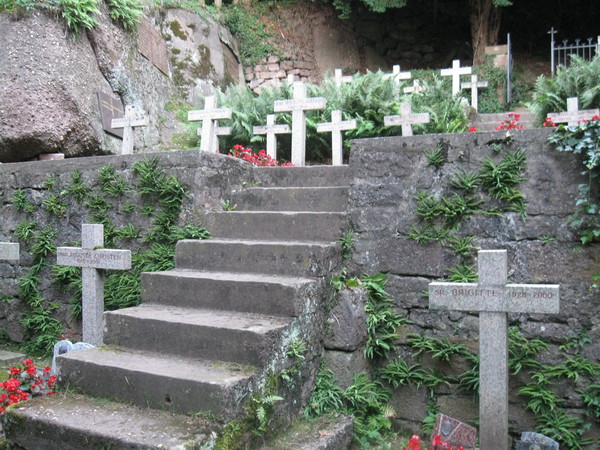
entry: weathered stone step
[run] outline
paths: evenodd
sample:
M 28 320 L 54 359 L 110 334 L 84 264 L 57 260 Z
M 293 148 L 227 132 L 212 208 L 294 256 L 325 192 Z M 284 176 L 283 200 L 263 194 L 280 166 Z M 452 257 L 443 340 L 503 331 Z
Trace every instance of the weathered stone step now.
M 165 411 L 150 410 L 119 403 L 103 401 L 77 394 L 62 392 L 56 395 L 40 397 L 19 404 L 6 414 L 7 420 L 4 425 L 4 431 L 13 448 L 32 450 L 84 450 L 167 449 L 184 448 L 210 435 L 210 428 L 206 422 L 196 417 L 172 414 Z
M 168 410 L 184 413 L 192 413 L 202 411 L 229 418 L 239 414 L 240 394 L 247 385 L 255 368 L 221 362 L 188 358 L 170 355 L 102 347 L 68 353 L 57 358 L 61 375 L 61 385 L 79 389 L 84 392 L 96 396 L 116 399 L 144 407 Z
M 162 304 L 193 308 L 231 310 L 261 314 L 285 316 L 296 316 L 308 299 L 314 298 L 317 281 L 307 278 L 228 272 L 210 272 L 174 270 L 166 272 L 146 273 L 142 274 L 142 296 L 145 304 Z
M 349 186 L 351 178 L 348 166 L 315 166 L 293 167 L 280 167 L 258 167 L 254 169 L 255 180 L 263 187 L 276 186 L 281 187 L 288 186 L 298 187 L 319 186 Z
M 285 318 L 245 313 L 184 308 L 164 305 L 143 304 L 139 306 L 105 313 L 105 344 L 139 350 L 170 354 L 185 357 L 224 361 L 248 365 L 262 365 L 271 357 L 281 332 L 285 329 L 290 321 Z
M 178 242 L 176 248 L 176 268 L 181 269 L 188 269 L 201 270 L 206 267 L 214 271 L 224 271 L 250 273 L 258 273 L 307 277 L 318 277 L 327 275 L 329 268 L 336 266 L 340 259 L 340 252 L 336 245 L 329 243 L 319 243 L 243 240 L 222 239 L 210 239 L 206 240 L 183 240 Z
M 231 204 L 236 205 L 238 211 L 256 210 L 261 211 L 280 211 L 345 212 L 348 200 L 348 186 L 333 186 L 331 187 L 255 187 L 245 189 L 231 198 Z
M 213 237 L 234 239 L 238 238 L 262 240 L 286 240 L 312 242 L 334 242 L 343 236 L 349 227 L 347 214 L 339 212 L 298 212 L 282 211 L 278 212 L 268 211 L 221 211 L 205 213 L 205 225 Z
M 509 119 L 508 113 L 495 113 L 491 114 L 476 114 L 471 124 L 476 127 L 478 131 L 494 131 L 503 121 L 508 123 Z M 526 128 L 534 128 L 536 123 L 535 116 L 530 112 L 516 111 L 514 112 L 521 115 L 518 123 Z

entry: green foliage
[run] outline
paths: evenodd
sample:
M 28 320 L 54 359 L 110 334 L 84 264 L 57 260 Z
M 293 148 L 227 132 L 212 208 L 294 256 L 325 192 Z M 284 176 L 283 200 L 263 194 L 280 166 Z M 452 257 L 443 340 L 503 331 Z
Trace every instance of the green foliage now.
M 397 333 L 397 329 L 401 324 L 406 323 L 406 319 L 403 318 L 393 309 L 394 301 L 385 290 L 385 286 L 386 274 L 378 274 L 371 276 L 363 276 L 361 279 L 362 285 L 367 289 L 368 299 L 365 308 L 367 315 L 367 341 L 365 347 L 365 354 L 368 358 L 373 359 L 378 357 L 382 358 L 386 358 L 391 350 L 393 351 L 398 337 Z
M 537 355 L 543 350 L 544 350 L 549 346 L 545 342 L 538 338 L 528 339 L 522 336 L 517 327 L 511 327 L 509 330 L 509 366 L 514 376 L 522 370 L 538 369 L 541 365 L 533 358 Z
M 549 141 L 555 144 L 558 151 L 569 152 L 583 155 L 584 168 L 582 174 L 588 175 L 588 183 L 579 185 L 580 196 L 577 201 L 578 212 L 574 216 L 573 225 L 579 227 L 582 231 L 581 240 L 584 245 L 600 239 L 600 227 L 598 218 L 600 217 L 600 202 L 594 192 L 599 185 L 598 180 L 600 161 L 600 117 L 576 126 L 561 126 L 549 137 Z M 595 59 L 600 67 L 600 56 Z
M 443 153 L 443 147 L 438 147 L 429 151 L 425 151 L 424 154 L 428 161 L 428 165 L 431 165 L 437 168 L 441 167 L 446 161 L 446 159 Z
M 540 125 L 551 112 L 567 111 L 567 98 L 578 97 L 580 109 L 593 109 L 600 108 L 600 56 L 596 56 L 591 62 L 571 54 L 571 63 L 568 67 L 558 66 L 555 76 L 548 78 L 540 76 L 536 83 L 533 101 L 528 106 L 535 114 Z
M 123 175 L 116 173 L 115 168 L 111 165 L 103 166 L 99 171 L 101 190 L 110 196 L 115 197 L 121 196 L 131 188 L 127 184 Z
M 283 397 L 275 395 L 269 395 L 257 398 L 256 397 L 251 399 L 251 402 L 255 404 L 255 412 L 256 418 L 258 425 L 253 431 L 254 434 L 260 435 L 264 434 L 267 430 L 268 425 L 270 416 L 273 411 L 273 406 L 276 402 L 284 400 Z
M 65 20 L 69 29 L 73 31 L 76 35 L 81 31 L 92 29 L 98 24 L 98 19 L 94 16 L 101 13 L 98 7 L 98 0 L 59 0 L 61 7 L 61 15 Z
M 224 24 L 237 39 L 240 44 L 240 55 L 244 66 L 252 66 L 258 63 L 261 59 L 278 53 L 278 49 L 272 43 L 274 39 L 273 35 L 260 20 L 260 16 L 255 10 L 239 5 L 231 5 L 221 9 L 221 18 Z
M 424 353 L 428 353 L 434 358 L 444 361 L 450 361 L 451 357 L 457 355 L 465 355 L 470 354 L 463 344 L 457 344 L 453 343 L 447 338 L 441 338 L 427 337 L 416 334 L 409 334 L 407 340 L 408 344 L 417 351 L 413 354 L 416 356 Z
M 35 230 L 37 226 L 37 222 L 34 221 L 30 222 L 23 222 L 17 225 L 15 229 L 15 236 L 22 241 L 27 242 L 31 241 L 35 235 Z
M 124 28 L 130 30 L 135 30 L 143 14 L 143 4 L 138 0 L 107 0 L 107 2 L 111 19 L 119 23 L 121 23 Z
M 472 244 L 475 237 L 473 236 L 457 237 L 459 236 L 448 236 L 446 245 L 451 248 L 453 252 L 463 257 L 466 257 L 472 254 L 476 249 Z
M 352 230 L 348 230 L 337 242 L 341 245 L 342 255 L 342 259 L 349 259 L 351 255 L 351 250 L 354 243 L 354 235 Z
M 591 384 L 586 388 L 579 391 L 583 401 L 587 408 L 586 414 L 591 417 L 596 419 L 596 420 L 600 419 L 600 384 Z
M 454 173 L 453 177 L 450 181 L 450 185 L 455 188 L 466 191 L 471 191 L 478 187 L 480 181 L 478 173 L 465 170 L 460 168 L 458 172 Z
M 13 196 L 12 200 L 15 207 L 17 211 L 23 211 L 29 213 L 33 213 L 35 210 L 35 206 L 29 201 L 25 190 L 21 189 L 20 190 L 16 190 Z
M 326 369 L 324 361 L 317 375 L 314 389 L 309 400 L 304 412 L 305 418 L 311 418 L 331 412 L 337 412 L 343 409 L 343 398 L 344 391 L 337 385 L 335 377 L 331 370 Z
M 523 179 L 522 173 L 525 169 L 526 156 L 524 150 L 518 149 L 512 152 L 507 152 L 499 163 L 494 162 L 490 157 L 486 159 L 482 168 L 479 173 L 482 188 L 485 189 L 491 198 L 500 200 L 506 202 L 509 210 L 519 212 L 523 217 L 525 214 L 525 208 L 526 202 L 523 194 L 515 188 Z
M 475 271 L 475 266 L 462 263 L 452 268 L 449 269 L 449 276 L 447 277 L 448 281 L 458 283 L 467 283 L 476 282 L 478 278 L 477 274 Z
M 63 217 L 66 212 L 66 204 L 59 196 L 54 194 L 50 194 L 47 198 L 42 201 L 43 206 L 44 205 L 48 212 L 59 217 Z
M 71 184 L 63 193 L 71 196 L 78 203 L 83 202 L 86 198 L 88 194 L 89 190 L 85 184 L 83 178 L 83 174 L 80 170 L 76 170 L 71 173 Z
M 574 450 L 581 450 L 593 442 L 588 439 L 583 439 L 582 435 L 584 434 L 588 427 L 585 427 L 581 418 L 569 415 L 562 409 L 556 409 L 542 415 L 541 419 L 541 423 L 537 428 L 538 432 L 558 441 L 562 446 Z

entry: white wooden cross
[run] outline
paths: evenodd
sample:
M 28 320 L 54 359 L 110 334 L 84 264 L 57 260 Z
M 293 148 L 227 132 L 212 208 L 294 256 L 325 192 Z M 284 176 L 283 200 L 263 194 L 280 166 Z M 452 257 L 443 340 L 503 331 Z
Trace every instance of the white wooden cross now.
M 275 115 L 270 113 L 267 117 L 267 126 L 257 126 L 253 127 L 253 134 L 258 135 L 266 134 L 266 147 L 267 155 L 277 160 L 277 134 L 287 134 L 291 132 L 290 127 L 284 124 L 279 125 L 275 123 Z
M 480 250 L 478 254 L 478 265 L 479 279 L 478 283 L 460 283 L 434 282 L 429 284 L 429 300 L 431 309 L 479 312 L 480 341 L 479 346 L 480 368 L 479 395 L 480 449 L 508 450 L 508 336 L 507 313 L 538 313 L 555 314 L 559 312 L 559 285 L 507 284 L 507 250 Z
M 82 267 L 82 318 L 83 340 L 95 346 L 102 346 L 104 324 L 103 320 L 104 306 L 104 275 L 103 270 L 126 270 L 131 268 L 131 252 L 127 250 L 104 249 L 103 225 L 97 224 L 82 224 L 82 247 L 57 247 L 57 264 L 67 266 Z
M 400 115 L 390 116 L 384 116 L 384 126 L 396 126 L 401 125 L 402 129 L 402 136 L 413 136 L 412 124 L 418 124 L 429 123 L 430 119 L 429 113 L 421 113 L 411 114 L 411 104 L 408 102 L 403 102 L 401 105 Z
M 471 89 L 471 107 L 476 111 L 478 111 L 478 88 L 488 87 L 488 81 L 478 81 L 478 76 L 472 73 L 470 82 L 465 82 L 461 83 L 461 89 Z
M 294 83 L 293 99 L 285 100 L 278 100 L 274 102 L 274 112 L 292 112 L 292 150 L 291 161 L 294 166 L 305 166 L 306 144 L 306 110 L 321 110 L 325 108 L 326 103 L 326 99 L 321 97 L 307 98 L 307 89 L 305 84 L 301 82 Z
M 20 245 L 17 243 L 0 242 L 0 261 L 14 261 L 19 260 Z
M 218 120 L 231 119 L 232 115 L 231 109 L 225 108 L 216 109 L 216 100 L 214 96 L 209 96 L 205 98 L 205 106 L 203 110 L 188 111 L 188 121 L 202 121 L 202 125 L 200 133 L 200 151 L 209 151 L 213 152 L 218 149 L 217 135 L 219 134 Z
M 295 81 L 295 75 L 293 74 L 288 74 L 286 79 L 288 84 L 293 85 Z
M 344 164 L 342 156 L 343 151 L 342 140 L 342 131 L 347 130 L 354 129 L 358 126 L 356 120 L 342 121 L 342 115 L 341 110 L 334 110 L 332 113 L 332 121 L 328 123 L 317 123 L 317 132 L 332 132 L 332 165 L 336 166 Z
M 348 83 L 352 82 L 353 78 L 353 77 L 349 75 L 347 76 L 343 76 L 343 74 L 342 69 L 335 69 L 335 72 L 334 79 L 337 86 L 341 86 L 344 83 Z
M 472 67 L 460 67 L 460 60 L 453 60 L 452 68 L 446 69 L 441 69 L 441 76 L 452 76 L 452 96 L 456 95 L 460 90 L 460 75 L 467 75 L 472 73 Z
M 572 97 L 567 99 L 567 112 L 558 113 L 554 112 L 549 113 L 548 116 L 554 123 L 566 123 L 570 126 L 576 126 L 582 121 L 591 119 L 593 116 L 600 115 L 600 109 L 588 110 L 579 110 L 578 97 Z
M 403 80 L 411 79 L 412 75 L 411 76 L 411 72 L 401 72 L 401 70 L 400 65 L 394 65 L 393 68 L 392 73 L 385 74 L 383 75 L 383 79 L 394 78 L 392 79 L 396 82 L 400 82 L 398 81 Z
M 122 150 L 121 154 L 125 155 L 133 153 L 134 143 L 134 132 L 133 128 L 138 127 L 148 126 L 148 117 L 146 116 L 141 117 L 133 106 L 129 105 L 125 107 L 125 116 L 121 118 L 114 118 L 111 122 L 111 128 L 116 129 L 123 128 L 123 135 Z
M 416 78 L 413 82 L 412 86 L 406 87 L 403 90 L 404 93 L 418 93 L 422 92 L 426 89 L 425 86 L 421 86 L 420 81 Z

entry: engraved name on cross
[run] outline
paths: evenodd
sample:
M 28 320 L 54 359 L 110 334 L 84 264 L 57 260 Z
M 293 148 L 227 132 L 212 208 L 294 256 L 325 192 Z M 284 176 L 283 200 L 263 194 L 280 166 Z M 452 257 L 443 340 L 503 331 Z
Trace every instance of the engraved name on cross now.
M 334 110 L 332 113 L 332 121 L 328 123 L 317 123 L 317 132 L 332 132 L 332 165 L 338 166 L 343 164 L 343 158 L 342 131 L 347 130 L 354 129 L 358 126 L 356 120 L 352 120 L 342 121 L 342 115 L 341 110 Z
M 82 267 L 82 315 L 83 341 L 96 346 L 101 346 L 103 342 L 103 334 L 104 324 L 103 320 L 104 306 L 104 269 L 117 270 L 126 270 L 131 268 L 131 252 L 127 250 L 104 249 L 100 248 L 104 245 L 103 225 L 97 224 L 82 224 L 82 248 L 70 247 L 57 247 L 57 264 L 67 266 Z
M 216 100 L 214 96 L 209 96 L 205 98 L 205 106 L 203 110 L 188 111 L 188 121 L 202 121 L 202 126 L 200 130 L 200 151 L 207 151 L 214 152 L 218 149 L 217 134 L 226 134 L 229 132 L 228 128 L 222 128 L 217 126 L 218 120 L 231 119 L 232 115 L 231 109 L 225 108 L 216 108 Z
M 478 254 L 479 283 L 459 283 L 433 282 L 429 284 L 429 300 L 431 309 L 479 312 L 479 326 L 480 386 L 479 391 L 480 449 L 508 450 L 508 336 L 507 313 L 540 313 L 555 314 L 559 312 L 559 285 L 507 284 L 507 250 L 480 250 Z
M 441 76 L 452 76 L 452 96 L 456 95 L 460 90 L 460 75 L 469 75 L 473 72 L 471 67 L 460 67 L 460 60 L 453 60 L 452 68 L 446 69 L 441 69 Z
M 402 136 L 413 136 L 412 124 L 416 124 L 428 123 L 430 119 L 429 113 L 421 113 L 411 114 L 411 104 L 408 102 L 403 102 L 401 105 L 400 115 L 390 116 L 384 116 L 384 126 L 402 126 Z
M 123 129 L 122 155 L 133 154 L 134 142 L 134 127 L 148 126 L 148 119 L 145 115 L 141 117 L 133 106 L 129 105 L 125 107 L 125 115 L 124 117 L 112 119 L 111 126 L 114 129 Z
M 311 98 L 307 98 L 307 89 L 305 84 L 301 82 L 296 82 L 293 88 L 293 99 L 285 100 L 278 100 L 274 102 L 274 112 L 292 112 L 292 150 L 291 161 L 294 166 L 305 166 L 306 144 L 306 110 L 321 110 L 325 108 L 326 103 L 326 99 L 321 97 Z
M 284 124 L 275 124 L 275 114 L 269 114 L 267 117 L 267 122 L 266 126 L 257 126 L 253 127 L 253 134 L 258 135 L 266 134 L 266 147 L 267 155 L 277 160 L 277 134 L 287 134 L 291 132 L 289 126 Z
M 15 261 L 19 260 L 19 254 L 20 248 L 18 243 L 0 242 L 0 261 Z
M 590 119 L 594 116 L 600 115 L 600 109 L 588 110 L 579 110 L 578 97 L 572 97 L 567 99 L 567 112 L 560 112 L 562 113 L 552 112 L 547 115 L 554 123 L 567 123 L 568 126 L 577 126 L 579 122 Z

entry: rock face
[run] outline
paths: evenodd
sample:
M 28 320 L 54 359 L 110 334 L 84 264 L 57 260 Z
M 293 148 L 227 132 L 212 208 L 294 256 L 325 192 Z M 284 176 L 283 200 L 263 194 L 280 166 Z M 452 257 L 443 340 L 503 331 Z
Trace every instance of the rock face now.
M 25 161 L 46 153 L 63 153 L 67 156 L 77 156 L 120 153 L 121 140 L 104 131 L 98 104 L 98 91 L 117 94 L 124 105 L 132 105 L 145 111 L 149 117 L 149 126 L 136 131 L 135 146 L 137 150 L 169 148 L 172 134 L 182 125 L 176 121 L 174 112 L 165 110 L 166 105 L 182 98 L 182 90 L 178 83 L 183 79 L 186 84 L 201 85 L 198 79 L 202 78 L 207 86 L 238 80 L 241 69 L 232 37 L 216 24 L 189 12 L 168 14 L 166 18 L 174 29 L 180 19 L 188 28 L 197 24 L 198 32 L 189 36 L 189 46 L 204 50 L 188 56 L 196 65 L 212 68 L 207 71 L 197 71 L 194 65 L 172 67 L 165 73 L 139 52 L 139 39 L 110 20 L 106 6 L 102 5 L 98 25 L 93 29 L 75 36 L 70 32 L 66 32 L 64 22 L 42 12 L 35 11 L 27 17 L 18 20 L 9 14 L 0 14 L 0 145 L 0 162 Z M 164 41 L 165 47 L 156 54 L 167 62 L 173 36 L 167 33 L 162 34 L 159 30 L 168 28 L 159 14 L 144 19 L 159 42 Z

